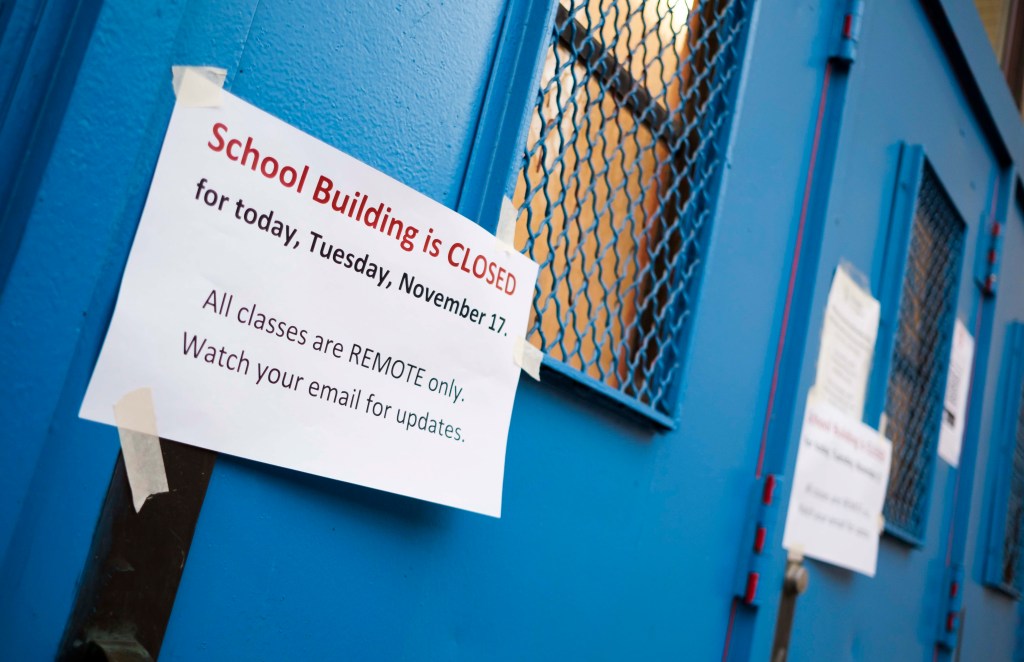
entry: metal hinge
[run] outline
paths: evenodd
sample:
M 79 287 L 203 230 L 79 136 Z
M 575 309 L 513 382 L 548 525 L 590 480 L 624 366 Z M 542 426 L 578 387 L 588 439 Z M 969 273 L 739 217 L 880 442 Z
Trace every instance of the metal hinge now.
M 1001 259 L 1003 226 L 999 221 L 992 221 L 986 236 L 981 236 L 977 242 L 978 250 L 975 260 L 975 278 L 984 296 L 994 296 L 997 289 L 999 268 Z
M 961 564 L 954 564 L 948 569 L 946 579 L 943 585 L 944 598 L 941 603 L 943 607 L 940 612 L 940 621 L 938 631 L 938 644 L 942 647 L 952 651 L 956 648 L 961 626 L 961 612 L 963 604 L 963 587 L 964 569 Z
M 747 605 L 760 605 L 759 585 L 765 569 L 773 557 L 777 546 L 775 542 L 775 524 L 777 520 L 778 495 L 782 480 L 778 475 L 768 474 L 755 482 L 752 492 L 748 519 L 741 541 L 741 552 L 735 588 L 736 595 Z
M 857 47 L 861 30 L 864 10 L 864 0 L 839 0 L 839 24 L 830 54 L 830 59 L 847 64 L 854 62 L 857 54 Z

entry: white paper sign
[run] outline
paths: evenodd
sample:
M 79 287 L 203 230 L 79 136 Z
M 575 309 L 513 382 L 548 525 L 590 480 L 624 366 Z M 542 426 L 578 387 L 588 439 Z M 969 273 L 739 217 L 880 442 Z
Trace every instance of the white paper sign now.
M 816 394 L 853 418 L 861 419 L 876 340 L 880 313 L 880 303 L 853 280 L 841 264 L 836 271 L 829 294 L 822 333 L 815 384 Z
M 890 472 L 891 446 L 877 431 L 821 400 L 809 398 L 804 419 L 782 545 L 789 550 L 800 549 L 807 556 L 871 576 L 875 574 L 882 510 Z
M 940 457 L 953 466 L 958 466 L 964 433 L 975 346 L 973 338 L 961 321 L 957 319 L 955 324 L 945 392 L 942 422 L 940 430 L 938 453 Z
M 138 387 L 151 388 L 159 436 L 210 449 L 499 517 L 507 433 L 520 370 L 513 360 L 515 339 L 525 334 L 538 265 L 516 252 L 499 247 L 493 235 L 431 199 L 225 92 L 219 108 L 175 107 L 123 279 L 113 319 L 80 412 L 83 418 L 114 425 L 113 404 Z

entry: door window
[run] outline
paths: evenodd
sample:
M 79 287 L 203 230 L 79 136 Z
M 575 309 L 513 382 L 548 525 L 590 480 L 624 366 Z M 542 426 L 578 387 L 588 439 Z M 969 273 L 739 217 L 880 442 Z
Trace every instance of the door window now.
M 918 191 L 905 264 L 884 409 L 887 419 L 886 433 L 893 445 L 891 472 L 884 512 L 889 530 L 913 542 L 919 542 L 923 539 L 931 481 L 942 414 L 946 371 L 954 323 L 965 227 L 931 166 L 925 161 Z
M 720 176 L 734 84 L 740 68 L 739 52 L 746 15 L 745 0 L 563 0 L 559 7 L 513 201 L 520 212 L 516 244 L 541 265 L 529 339 L 547 354 L 546 364 L 658 422 L 670 424 L 685 328 L 692 313 L 716 185 Z

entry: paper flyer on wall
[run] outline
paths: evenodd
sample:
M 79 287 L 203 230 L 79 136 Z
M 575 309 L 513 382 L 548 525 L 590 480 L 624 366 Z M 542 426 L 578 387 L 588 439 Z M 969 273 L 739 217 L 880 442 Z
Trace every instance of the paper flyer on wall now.
M 961 321 L 957 319 L 954 327 L 943 407 L 942 423 L 940 429 L 938 453 L 941 458 L 954 467 L 958 466 L 964 436 L 975 346 L 974 339 Z
M 801 430 L 793 481 L 782 544 L 788 550 L 800 550 L 807 556 L 873 577 L 876 568 L 881 517 L 890 472 L 891 444 L 875 430 L 823 400 L 812 395 L 808 400 Z
M 515 344 L 526 332 L 538 266 L 454 211 L 225 91 L 214 107 L 175 106 L 125 272 L 110 328 L 81 409 L 82 417 L 114 425 L 113 404 L 135 389 L 150 388 L 159 436 L 226 453 L 495 516 L 500 514 L 506 438 L 520 370 L 513 360 Z
M 867 289 L 861 287 L 849 273 L 850 267 L 841 263 L 836 270 L 828 296 L 816 372 L 815 389 L 819 396 L 850 416 L 859 419 L 863 416 L 863 410 L 872 363 L 880 315 L 880 305 Z

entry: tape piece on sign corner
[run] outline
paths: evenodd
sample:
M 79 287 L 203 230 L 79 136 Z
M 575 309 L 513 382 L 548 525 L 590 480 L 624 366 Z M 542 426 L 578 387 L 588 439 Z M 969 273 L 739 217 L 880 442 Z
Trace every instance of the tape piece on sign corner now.
M 543 356 L 543 352 L 523 338 L 516 338 L 514 345 L 514 361 L 524 371 L 535 380 L 540 381 L 540 368 Z
M 515 234 L 518 215 L 518 211 L 513 204 L 510 198 L 506 196 L 502 199 L 501 210 L 496 230 L 496 237 L 499 248 L 515 252 Z
M 156 429 L 156 422 L 151 389 L 141 388 L 124 395 L 114 406 L 114 413 L 121 444 L 123 458 L 136 512 L 140 511 L 149 496 L 169 491 L 159 438 Z
M 226 69 L 207 66 L 172 66 L 172 85 L 178 102 L 185 106 L 194 107 L 219 107 L 222 102 L 222 90 L 227 74 Z

